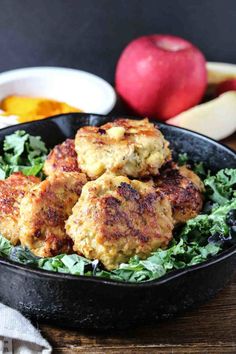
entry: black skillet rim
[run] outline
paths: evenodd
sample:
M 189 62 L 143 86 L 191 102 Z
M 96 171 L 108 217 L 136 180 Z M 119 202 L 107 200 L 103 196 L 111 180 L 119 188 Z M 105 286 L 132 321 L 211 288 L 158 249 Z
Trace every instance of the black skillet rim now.
M 173 270 L 158 279 L 137 283 L 133 283 L 108 279 L 104 277 L 88 276 L 81 276 L 56 272 L 34 268 L 29 265 L 25 265 L 12 261 L 0 256 L 0 264 L 11 268 L 17 271 L 23 272 L 27 271 L 32 275 L 37 275 L 59 280 L 61 281 L 65 279 L 74 281 L 75 280 L 96 283 L 100 283 L 111 286 L 134 287 L 149 287 L 155 285 L 157 286 L 168 282 L 185 274 L 194 272 L 200 269 L 203 269 L 222 261 L 236 254 L 236 245 L 226 250 L 222 251 L 217 255 L 212 257 L 205 261 L 195 265 L 193 265 L 183 269 Z M 236 153 L 233 149 L 206 136 L 192 131 L 188 129 L 178 127 L 173 125 L 174 128 L 180 131 L 184 132 L 186 131 L 195 136 L 210 142 L 219 147 L 234 154 L 236 157 Z M 105 115 L 90 113 L 83 113 L 78 112 L 74 113 L 68 113 L 73 116 L 86 116 L 107 117 L 113 119 L 123 118 L 138 119 L 138 117 L 127 115 Z M 48 120 L 55 120 L 55 119 L 67 116 L 67 114 L 61 114 L 46 118 Z M 163 125 L 168 126 L 170 125 L 152 118 L 148 118 L 155 123 L 160 123 Z M 45 119 L 35 121 L 22 124 L 27 125 L 31 125 L 37 122 L 45 122 Z M 13 128 L 20 128 L 21 124 L 9 126 Z M 10 127 L 0 129 L 2 133 Z

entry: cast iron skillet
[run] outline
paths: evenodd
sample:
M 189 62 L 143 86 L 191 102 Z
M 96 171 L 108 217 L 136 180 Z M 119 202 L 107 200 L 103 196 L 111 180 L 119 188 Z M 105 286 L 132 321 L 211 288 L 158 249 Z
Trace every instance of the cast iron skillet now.
M 185 270 L 174 271 L 158 280 L 137 284 L 124 283 L 92 277 L 72 276 L 34 269 L 0 258 L 0 301 L 19 310 L 25 315 L 42 320 L 52 321 L 60 325 L 78 328 L 92 328 L 97 329 L 120 328 L 152 322 L 162 318 L 167 317 L 191 307 L 196 306 L 214 296 L 229 280 L 233 274 L 236 263 L 236 245 L 200 265 L 193 266 Z M 176 154 L 186 152 L 193 161 L 202 161 L 214 172 L 222 168 L 231 167 L 236 168 L 236 154 L 228 148 L 214 141 L 193 132 L 160 123 L 159 126 Z M 50 148 L 69 137 L 74 137 L 78 128 L 87 125 L 100 125 L 116 118 L 80 113 L 75 113 L 58 116 L 35 122 L 14 126 L 0 130 L 0 144 L 3 140 L 5 135 L 10 134 L 20 128 L 33 135 L 40 135 Z

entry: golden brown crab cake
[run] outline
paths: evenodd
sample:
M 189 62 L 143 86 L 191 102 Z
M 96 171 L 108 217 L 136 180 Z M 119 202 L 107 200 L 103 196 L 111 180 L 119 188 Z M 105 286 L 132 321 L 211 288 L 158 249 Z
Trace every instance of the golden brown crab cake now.
M 183 166 L 178 167 L 181 174 L 182 175 L 187 178 L 197 187 L 199 191 L 204 192 L 205 190 L 204 185 L 202 181 L 199 176 L 188 167 L 185 165 Z
M 110 171 L 117 174 L 126 175 L 130 177 L 138 178 L 157 174 L 160 168 L 166 161 L 170 159 L 171 155 L 167 142 L 160 131 L 151 123 L 146 119 L 141 120 L 121 119 L 106 124 L 100 127 L 88 126 L 79 129 L 76 135 L 75 142 L 75 147 L 78 157 L 78 163 L 82 171 L 87 174 L 90 178 L 95 179 L 101 175 L 106 171 Z
M 52 149 L 47 158 L 44 164 L 44 168 L 43 169 L 45 174 L 48 175 L 59 172 L 80 172 L 80 170 L 78 166 L 77 158 L 77 154 L 75 150 L 75 144 L 73 139 L 67 139 L 61 144 L 57 145 Z
M 141 182 L 136 180 L 131 180 L 124 176 L 116 176 L 108 172 L 96 180 L 89 182 L 83 187 L 81 195 L 76 205 L 74 206 L 72 214 L 66 222 L 66 228 L 67 234 L 74 240 L 74 250 L 79 253 L 90 259 L 99 259 L 108 270 L 116 269 L 120 263 L 128 261 L 130 257 L 137 255 L 143 259 L 149 256 L 151 252 L 161 247 L 166 247 L 172 238 L 172 232 L 173 226 L 171 206 L 168 200 L 162 193 L 158 192 L 148 183 Z
M 19 224 L 18 226 L 20 205 L 22 199 L 27 192 L 34 186 L 40 182 L 39 178 L 32 176 L 25 176 L 20 172 L 16 172 L 9 177 L 5 180 L 0 180 L 0 233 L 6 238 L 15 246 L 19 241 Z
M 65 222 L 71 213 L 73 207 L 77 201 L 80 195 L 82 187 L 87 182 L 85 174 L 74 172 L 65 172 L 67 173 L 53 174 L 32 189 L 26 194 L 22 200 L 20 208 L 20 240 L 23 246 L 27 247 L 36 255 L 42 257 L 47 257 L 54 256 L 61 253 L 69 253 L 72 249 L 72 240 L 66 235 L 65 228 Z
M 178 167 L 175 163 L 170 163 L 165 166 L 162 169 L 159 176 L 155 180 L 156 185 L 167 197 L 170 201 L 172 206 L 173 216 L 176 224 L 183 223 L 199 214 L 202 208 L 203 204 L 203 198 L 204 186 L 201 180 L 195 173 L 185 166 Z

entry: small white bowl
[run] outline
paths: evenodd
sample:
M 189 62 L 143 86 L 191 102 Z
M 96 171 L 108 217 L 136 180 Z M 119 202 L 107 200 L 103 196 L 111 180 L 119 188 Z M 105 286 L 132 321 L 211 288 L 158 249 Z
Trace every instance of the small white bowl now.
M 51 67 L 34 67 L 30 68 L 25 68 L 8 71 L 0 74 L 0 100 L 10 95 L 22 95 L 36 97 L 43 97 L 64 102 L 87 113 L 108 114 L 114 107 L 116 100 L 116 95 L 114 90 L 110 84 L 101 78 L 97 76 L 84 71 L 69 68 Z

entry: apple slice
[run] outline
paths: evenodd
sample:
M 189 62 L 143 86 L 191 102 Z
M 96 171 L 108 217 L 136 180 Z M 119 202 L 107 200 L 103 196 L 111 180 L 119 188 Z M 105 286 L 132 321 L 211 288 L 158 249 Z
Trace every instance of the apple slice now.
M 214 85 L 218 84 L 223 81 L 236 78 L 236 65 L 232 64 L 215 62 L 207 62 L 207 71 L 208 81 L 208 85 Z
M 216 140 L 221 140 L 232 134 L 236 131 L 236 91 L 229 91 L 206 103 L 201 104 L 194 107 L 168 120 L 167 123 L 195 131 Z

